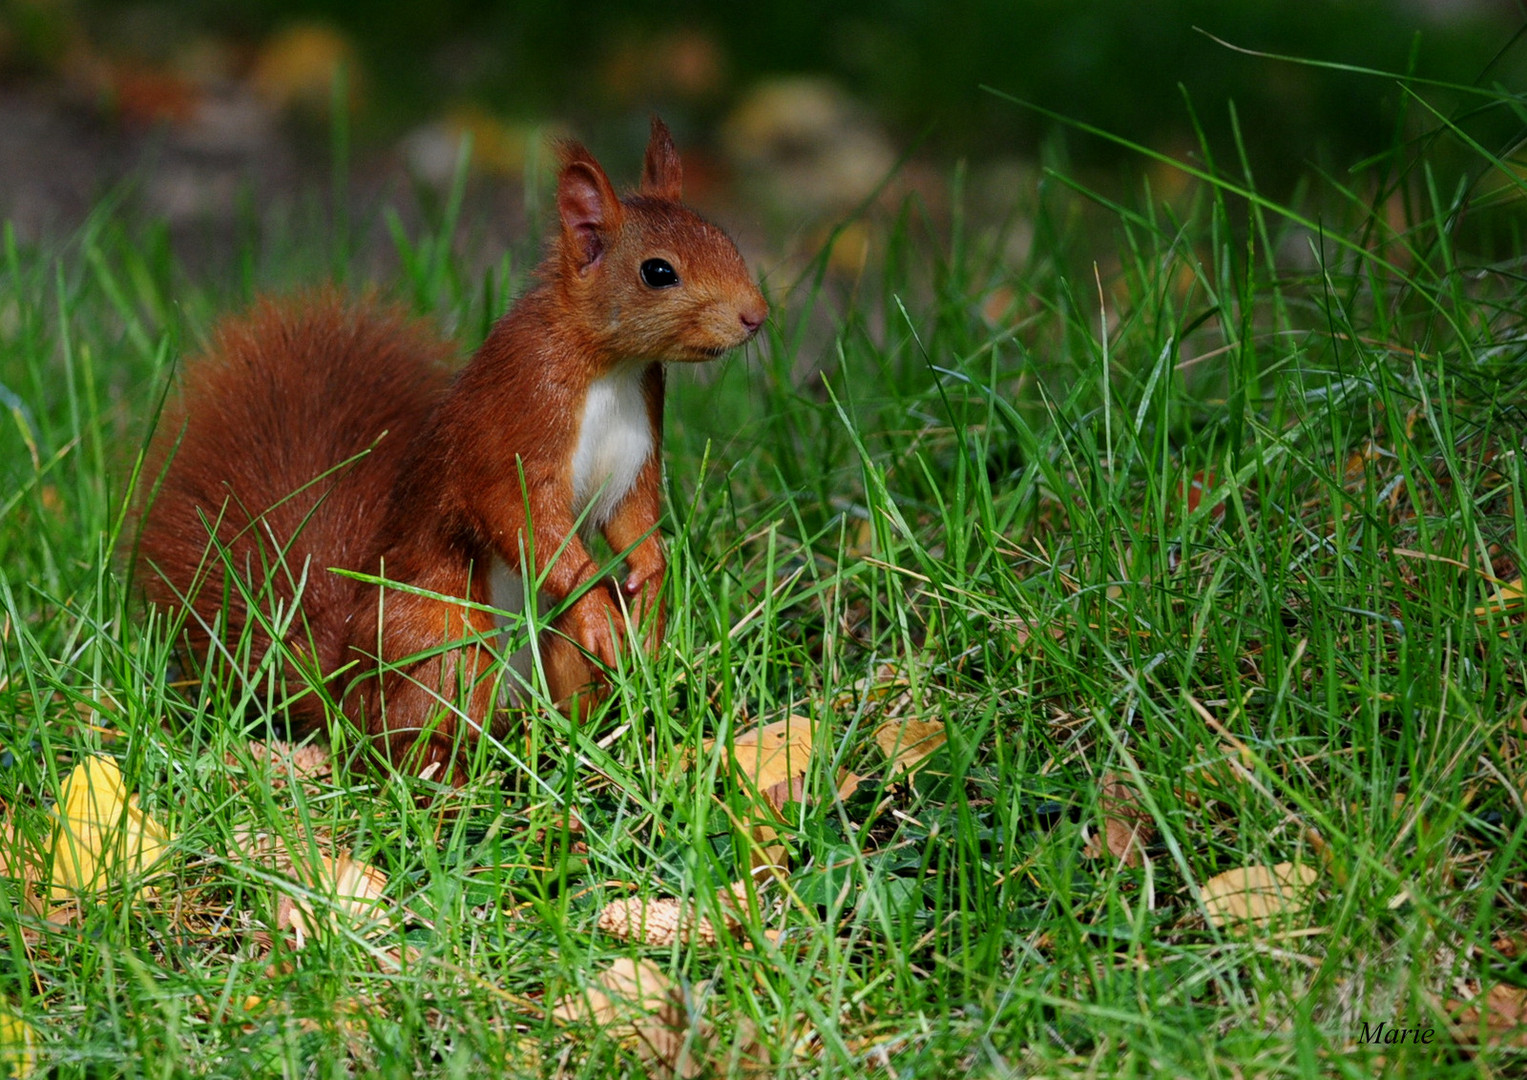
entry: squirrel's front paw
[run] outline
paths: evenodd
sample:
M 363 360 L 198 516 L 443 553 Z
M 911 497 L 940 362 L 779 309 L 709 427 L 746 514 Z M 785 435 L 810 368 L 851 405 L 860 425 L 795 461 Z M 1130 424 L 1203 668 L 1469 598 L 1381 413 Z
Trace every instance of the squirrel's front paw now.
M 621 628 L 624 621 L 620 610 L 605 587 L 597 585 L 582 596 L 567 613 L 566 632 L 578 646 L 602 664 L 612 668 L 616 666 L 616 658 L 622 634 Z
M 632 571 L 621 585 L 621 592 L 627 603 L 633 630 L 641 628 L 646 630 L 646 641 L 650 651 L 655 652 L 664 635 L 665 614 L 661 598 L 661 590 L 666 567 L 661 560 L 653 566 Z

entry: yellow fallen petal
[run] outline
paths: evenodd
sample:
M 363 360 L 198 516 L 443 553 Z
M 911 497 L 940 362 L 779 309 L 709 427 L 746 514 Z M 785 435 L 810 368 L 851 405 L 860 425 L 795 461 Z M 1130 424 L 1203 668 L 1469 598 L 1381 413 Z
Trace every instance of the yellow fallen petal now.
M 158 861 L 170 841 L 168 832 L 139 808 L 136 796 L 129 797 L 115 761 L 94 755 L 74 767 L 63 783 L 56 808 L 50 896 L 57 901 L 76 893 L 96 890 L 131 875 L 141 875 Z

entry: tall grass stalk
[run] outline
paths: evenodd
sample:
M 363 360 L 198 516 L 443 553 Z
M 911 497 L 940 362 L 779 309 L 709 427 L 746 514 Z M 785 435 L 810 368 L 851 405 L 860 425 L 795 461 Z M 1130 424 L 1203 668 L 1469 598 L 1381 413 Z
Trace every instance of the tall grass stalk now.
M 136 603 L 124 564 L 141 446 L 176 362 L 249 287 L 290 282 L 251 237 L 237 288 L 187 273 L 153 222 L 127 227 L 109 204 L 65 245 L 29 248 L 7 228 L 0 268 L 0 793 L 10 850 L 51 837 L 50 805 L 69 766 L 94 753 L 116 758 L 143 808 L 173 830 L 175 858 L 154 899 L 108 891 L 57 922 L 0 887 L 0 998 L 39 1032 L 41 1060 L 61 1075 L 364 1071 L 382 1074 L 641 1074 L 641 1048 L 611 1029 L 555 1021 L 548 1007 L 618 956 L 646 956 L 684 989 L 692 1051 L 722 1074 L 763 1046 L 762 1075 L 924 1075 L 1459 1076 L 1519 1066 L 1522 1037 L 1480 1027 L 1492 987 L 1514 1001 L 1524 981 L 1522 605 L 1523 476 L 1522 251 L 1477 258 L 1462 242 L 1474 180 L 1435 175 L 1397 136 L 1393 159 L 1375 174 L 1313 183 L 1293 206 L 1260 195 L 1244 153 L 1185 164 L 1136 148 L 1192 182 L 1118 199 L 1051 171 L 1015 210 L 1035 239 L 1016 262 L 1001 231 L 963 219 L 950 237 L 913 211 L 879 222 L 874 286 L 847 291 L 824 260 L 777 302 L 765 344 L 704 380 L 674 379 L 668 436 L 669 633 L 659 656 L 632 660 L 608 709 L 572 722 L 544 709 L 510 740 L 482 747 L 473 781 L 461 790 L 350 767 L 339 728 L 331 777 L 286 783 L 248 740 L 269 736 L 276 663 L 197 682 L 176 662 L 168 626 Z M 742 930 L 716 944 L 629 945 L 595 929 L 612 899 L 680 897 L 721 921 L 717 890 L 749 875 L 754 801 L 726 763 L 739 734 L 794 713 L 815 725 L 811 763 L 774 823 L 789 869 L 756 892 Z M 242 855 L 271 836 L 296 858 L 341 850 L 388 873 L 380 937 L 337 923 L 294 950 L 282 908 L 303 885 Z M 448 325 L 483 330 L 519 259 L 472 283 L 451 270 L 465 163 L 435 231 L 416 236 L 389 219 L 402 275 L 387 288 Z M 1212 919 L 1216 877 L 1284 862 L 1311 869 L 1315 886 L 1262 928 Z M 910 776 L 889 770 L 875 735 L 911 720 L 942 724 L 948 742 Z M 1363 1024 L 1432 1029 L 1425 1045 L 1366 1045 Z M 1144 825 L 1142 858 L 1121 861 L 1107 843 L 1118 823 Z M 1479 166 L 1523 196 L 1505 157 L 1478 146 Z M 305 264 L 355 258 L 349 228 Z M 1408 105 L 1461 139 L 1467 132 L 1416 97 Z M 853 794 L 837 795 L 844 769 L 863 777 Z

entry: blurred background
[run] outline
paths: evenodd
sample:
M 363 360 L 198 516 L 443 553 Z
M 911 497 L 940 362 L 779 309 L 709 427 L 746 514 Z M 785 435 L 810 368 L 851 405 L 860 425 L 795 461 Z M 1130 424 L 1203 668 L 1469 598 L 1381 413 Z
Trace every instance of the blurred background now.
M 651 110 L 662 113 L 681 142 L 692 201 L 721 216 L 755 249 L 802 248 L 871 197 L 886 207 L 915 202 L 934 221 L 949 215 L 954 184 L 962 210 L 996 217 L 1051 164 L 1103 190 L 1121 190 L 1147 176 L 1167 196 L 1181 176 L 1011 101 L 1015 97 L 1184 159 L 1213 154 L 1229 172 L 1251 171 L 1262 190 L 1284 196 L 1314 169 L 1361 188 L 1362 164 L 1437 127 L 1436 109 L 1494 153 L 1509 154 L 1525 122 L 1503 109 L 1481 111 L 1464 91 L 1419 82 L 1427 106 L 1408 100 L 1395 79 L 1350 70 L 1367 68 L 1463 86 L 1527 86 L 1519 0 L 1161 0 L 844 0 L 830 4 L 792 0 L 756 5 L 675 0 L 656 6 L 588 0 L 566 5 L 455 0 L 90 2 L 86 0 L 0 0 L 0 214 L 26 243 L 67 235 L 103 197 L 207 243 L 309 190 L 337 191 L 359 213 L 383 204 L 415 208 L 449 187 L 471 136 L 470 197 L 511 237 L 535 221 L 547 134 L 576 133 L 610 164 L 617 182 L 632 179 Z M 1447 165 L 1445 138 L 1426 144 L 1428 159 Z M 1478 167 L 1459 143 L 1458 169 Z

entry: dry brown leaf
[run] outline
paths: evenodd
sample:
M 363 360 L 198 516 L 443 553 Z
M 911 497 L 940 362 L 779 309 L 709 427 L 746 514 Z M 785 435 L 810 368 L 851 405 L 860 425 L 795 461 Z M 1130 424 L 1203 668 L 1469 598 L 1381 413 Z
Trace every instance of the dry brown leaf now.
M 241 827 L 234 830 L 228 853 L 231 860 L 255 865 L 281 873 L 291 873 L 293 861 L 285 843 L 274 833 L 252 828 Z
M 761 1038 L 757 1025 L 744 1016 L 736 1021 L 732 1043 L 724 1062 L 713 1062 L 715 1074 L 723 1076 L 763 1076 L 771 1073 L 772 1059 L 767 1043 Z
M 889 760 L 891 776 L 913 771 L 948 740 L 943 722 L 906 719 L 889 721 L 878 727 L 874 735 L 876 743 Z
M 1495 984 L 1489 992 L 1467 1003 L 1455 1000 L 1448 1001 L 1449 1012 L 1458 1012 L 1455 1027 L 1460 1040 L 1467 1043 L 1494 1046 L 1504 1045 L 1517 1048 L 1527 1048 L 1527 990 L 1504 984 Z
M 1244 774 L 1236 771 L 1231 761 L 1242 756 L 1235 747 L 1222 743 L 1216 746 L 1213 753 L 1201 744 L 1195 746 L 1193 757 L 1203 764 L 1189 766 L 1184 771 L 1184 778 L 1193 780 L 1197 786 L 1179 788 L 1177 794 L 1191 805 L 1201 805 L 1205 797 L 1223 801 L 1231 801 L 1238 797 L 1245 785 Z
M 1199 470 L 1190 479 L 1180 484 L 1179 496 L 1185 500 L 1187 512 L 1192 513 L 1197 511 L 1206 493 L 1211 493 L 1217 488 L 1219 481 L 1216 473 L 1211 470 Z M 1214 507 L 1211 515 L 1217 519 L 1224 517 L 1226 505 L 1223 501 Z
M 760 798 L 777 812 L 782 812 L 787 804 L 793 802 L 803 804 L 811 802 L 804 773 L 786 779 L 759 793 Z M 856 791 L 864 777 L 844 768 L 839 773 L 836 789 L 839 797 L 845 799 Z
M 194 81 L 175 71 L 140 64 L 119 62 L 111 65 L 110 72 L 115 105 L 123 119 L 135 125 L 146 126 L 162 122 L 181 125 L 194 121 L 201 107 L 201 89 Z
M 1317 878 L 1317 871 L 1312 867 L 1285 862 L 1272 866 L 1251 866 L 1231 870 L 1209 879 L 1202 886 L 1203 903 L 1211 921 L 1217 926 L 1252 925 L 1264 927 L 1278 920 L 1289 920 L 1306 910 L 1310 890 Z
M 137 796 L 129 796 L 115 760 L 93 755 L 74 767 L 61 786 L 59 800 L 54 809 L 55 823 L 51 864 L 51 898 L 57 900 L 101 888 L 130 875 L 142 875 L 157 863 L 168 847 L 170 836 L 166 830 L 139 808 Z M 138 891 L 139 898 L 153 893 L 146 886 Z
M 1385 453 L 1374 441 L 1368 440 L 1362 447 L 1350 453 L 1346 459 L 1343 469 L 1343 480 L 1349 484 L 1364 479 L 1369 464 L 1384 460 Z
M 305 743 L 296 747 L 284 741 L 274 740 L 267 743 L 251 741 L 245 747 L 249 760 L 272 766 L 272 771 L 299 782 L 323 780 L 332 776 L 332 755 L 328 749 L 315 743 Z M 236 766 L 240 764 L 236 755 L 231 753 L 226 758 L 228 764 Z M 279 774 L 274 780 L 274 786 L 280 787 L 284 780 Z
M 786 854 L 784 847 L 776 843 L 777 831 L 773 827 L 786 803 L 809 801 L 806 777 L 812 754 L 815 723 L 810 717 L 791 715 L 782 720 L 750 730 L 736 737 L 731 744 L 732 771 L 752 795 L 752 811 L 747 820 L 738 823 L 748 827 L 755 844 L 751 859 L 754 868 L 784 865 Z M 839 798 L 846 798 L 857 789 L 862 777 L 842 769 L 838 775 L 837 791 Z M 706 740 L 701 747 L 708 752 L 715 746 L 715 740 Z
M 761 792 L 797 775 L 805 775 L 812 755 L 814 722 L 809 717 L 791 715 L 779 721 L 752 729 L 737 736 L 730 746 L 735 773 Z M 704 744 L 708 750 L 713 741 Z
M 601 912 L 597 922 L 598 929 L 624 940 L 635 940 L 651 946 L 665 947 L 680 939 L 688 943 L 715 944 L 718 938 L 717 930 L 710 919 L 695 912 L 694 905 L 674 898 L 659 898 L 650 900 L 636 899 L 617 900 L 607 905 Z
M 423 954 L 421 949 L 405 943 L 383 950 L 379 953 L 375 954 L 384 969 L 396 972 L 401 971 L 406 967 L 417 963 Z
M 755 846 L 750 856 L 753 866 L 782 866 L 787 858 L 784 846 L 776 843 L 777 833 L 772 824 L 785 802 L 790 801 L 791 792 L 804 792 L 804 777 L 812 755 L 813 721 L 808 717 L 792 715 L 782 720 L 750 730 L 736 737 L 731 746 L 733 771 L 753 792 L 753 812 L 748 823 Z M 715 744 L 713 739 L 703 745 L 708 750 Z
M 980 302 L 979 309 L 983 318 L 994 327 L 1006 325 L 1010 314 L 1018 310 L 1020 295 L 1009 285 L 1003 284 L 995 287 Z
M 1492 946 L 1506 959 L 1513 959 L 1524 954 L 1523 943 L 1525 939 L 1520 936 L 1510 935 L 1500 935 L 1492 942 Z
M 788 869 L 788 851 L 785 845 L 777 842 L 779 834 L 774 827 L 766 823 L 758 822 L 753 825 L 749 833 L 754 843 L 749 852 L 750 868 L 755 871 L 765 869 L 781 874 Z
M 607 1034 L 631 1047 L 648 1066 L 653 1075 L 689 1077 L 699 1075 L 703 1065 L 685 1047 L 689 1022 L 682 994 L 654 962 L 621 957 L 614 961 L 586 989 L 565 995 L 552 1009 L 553 1016 L 567 1023 L 590 1022 L 606 1029 Z
M 83 921 L 84 913 L 78 898 L 70 898 L 60 903 L 53 905 L 47 912 L 46 919 L 51 925 L 60 927 L 78 925 Z
M 747 883 L 740 882 L 729 889 L 720 890 L 718 896 L 723 914 L 723 923 L 719 929 L 710 918 L 697 913 L 695 902 L 670 898 L 617 900 L 605 906 L 596 922 L 600 930 L 622 939 L 639 941 L 652 946 L 669 946 L 677 939 L 690 943 L 715 944 L 720 937 L 738 930 L 740 922 L 734 913 L 745 909 Z
M 10 878 L 18 884 L 21 904 L 33 915 L 42 916 L 47 907 L 39 893 L 39 887 L 46 879 L 46 856 L 28 834 L 15 828 L 11 822 L 0 822 L 0 877 Z
M 600 88 L 626 104 L 653 99 L 668 100 L 675 97 L 692 101 L 714 97 L 725 86 L 727 71 L 727 55 L 715 37 L 701 30 L 684 27 L 655 34 L 623 35 L 614 42 L 599 71 Z
M 829 244 L 828 267 L 833 273 L 849 278 L 855 278 L 862 274 L 868 262 L 872 247 L 872 231 L 870 226 L 862 218 L 839 224 L 826 234 L 820 234 L 810 245 L 814 250 Z M 873 554 L 872 548 L 865 554 Z
M 1134 789 L 1118 774 L 1109 773 L 1104 775 L 1099 798 L 1099 807 L 1104 819 L 1104 827 L 1101 833 L 1094 833 L 1088 840 L 1085 853 L 1090 858 L 1100 858 L 1106 851 L 1128 866 L 1138 866 L 1142 860 L 1144 847 L 1155 835 L 1149 814 L 1140 806 Z
M 787 778 L 759 792 L 760 798 L 777 812 L 782 812 L 788 803 L 804 803 L 806 799 L 806 778 L 804 772 Z
M 1483 618 L 1490 615 L 1516 611 L 1522 608 L 1527 599 L 1527 584 L 1521 576 L 1512 581 L 1501 585 L 1485 604 L 1476 607 L 1474 611 L 1475 617 Z
M 283 896 L 278 906 L 277 926 L 293 930 L 296 947 L 300 949 L 324 922 L 313 900 L 328 910 L 327 926 L 337 927 L 341 919 L 349 927 L 360 930 L 379 920 L 384 913 L 382 901 L 387 881 L 386 876 L 364 862 L 342 855 L 335 858 L 320 856 L 318 866 L 297 864 L 294 869 L 313 894 L 312 901 L 307 897 Z
M 600 973 L 592 983 L 582 991 L 574 991 L 561 998 L 551 1011 L 553 1016 L 566 1022 L 588 1021 L 606 1026 L 635 1015 L 644 1015 L 661 1008 L 674 988 L 673 984 L 653 961 L 645 959 L 638 961 L 622 956 Z
M 856 561 L 875 554 L 875 533 L 874 522 L 868 518 L 860 518 L 852 529 L 852 537 L 845 551 L 847 557 Z
M 1041 628 L 1036 621 L 1019 617 L 1015 617 L 1004 621 L 1000 624 L 1011 632 L 1014 639 L 1009 649 L 1015 652 L 1036 637 L 1042 634 L 1056 641 L 1064 640 L 1068 635 L 1067 627 L 1053 621 Z

